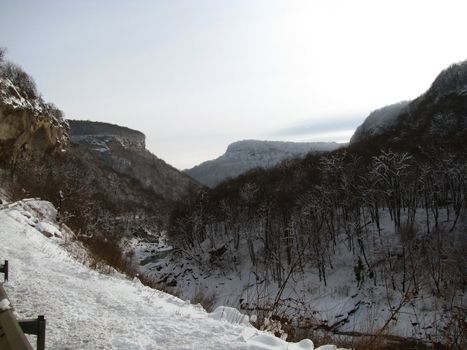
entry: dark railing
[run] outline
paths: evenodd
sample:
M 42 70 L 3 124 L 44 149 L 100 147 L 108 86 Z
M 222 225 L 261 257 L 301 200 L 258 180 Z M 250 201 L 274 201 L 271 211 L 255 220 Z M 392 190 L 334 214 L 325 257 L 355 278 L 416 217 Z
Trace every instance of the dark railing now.
M 0 265 L 0 273 L 4 273 L 4 280 L 7 281 L 8 281 L 8 276 L 9 278 L 8 271 L 8 260 L 5 260 L 3 265 Z
M 7 300 L 7 302 L 3 302 L 4 308 L 0 310 L 0 350 L 33 350 L 33 348 L 24 334 L 31 334 L 37 336 L 37 350 L 45 350 L 45 339 L 46 321 L 44 316 L 40 316 L 36 319 L 22 320 L 17 320 L 10 305 L 9 299 L 3 287 L 3 283 L 0 283 L 0 302 Z M 4 261 L 6 262 L 0 266 L 0 272 L 4 273 L 5 281 L 8 279 L 8 261 Z

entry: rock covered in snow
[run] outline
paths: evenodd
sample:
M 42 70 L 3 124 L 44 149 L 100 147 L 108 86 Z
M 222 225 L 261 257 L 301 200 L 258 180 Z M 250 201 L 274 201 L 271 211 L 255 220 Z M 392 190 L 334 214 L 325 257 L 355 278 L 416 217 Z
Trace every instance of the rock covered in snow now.
M 5 311 L 11 309 L 11 306 L 9 300 L 5 298 L 5 299 L 0 300 L 0 311 Z

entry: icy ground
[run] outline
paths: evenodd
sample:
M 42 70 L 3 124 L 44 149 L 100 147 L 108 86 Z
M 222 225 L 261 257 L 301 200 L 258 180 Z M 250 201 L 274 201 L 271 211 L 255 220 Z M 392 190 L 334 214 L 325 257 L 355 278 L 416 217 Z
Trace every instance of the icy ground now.
M 313 349 L 313 343 L 308 339 L 296 344 L 288 343 L 270 334 L 258 331 L 248 323 L 247 317 L 230 308 L 220 307 L 210 314 L 200 307 L 192 305 L 168 294 L 144 286 L 138 281 L 132 281 L 119 274 L 104 275 L 92 270 L 75 260 L 62 246 L 66 235 L 54 221 L 55 210 L 50 203 L 41 201 L 26 201 L 0 207 L 0 260 L 9 259 L 10 280 L 5 284 L 5 288 L 17 313 L 23 318 L 34 318 L 40 315 L 45 315 L 47 322 L 46 349 L 249 349 L 253 350 L 270 349 L 281 349 L 298 350 Z M 335 346 L 326 346 L 319 349 L 332 350 Z

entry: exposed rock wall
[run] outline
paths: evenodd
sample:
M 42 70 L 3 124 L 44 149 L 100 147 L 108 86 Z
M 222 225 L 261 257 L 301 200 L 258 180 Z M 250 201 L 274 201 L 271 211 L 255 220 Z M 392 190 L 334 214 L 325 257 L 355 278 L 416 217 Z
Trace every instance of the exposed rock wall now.
M 68 140 L 67 125 L 58 115 L 60 112 L 51 105 L 44 103 L 41 98 L 29 99 L 25 98 L 19 89 L 12 84 L 9 80 L 0 78 L 0 160 L 4 162 L 14 162 L 21 157 L 26 158 L 37 157 L 42 155 L 47 152 L 64 150 Z

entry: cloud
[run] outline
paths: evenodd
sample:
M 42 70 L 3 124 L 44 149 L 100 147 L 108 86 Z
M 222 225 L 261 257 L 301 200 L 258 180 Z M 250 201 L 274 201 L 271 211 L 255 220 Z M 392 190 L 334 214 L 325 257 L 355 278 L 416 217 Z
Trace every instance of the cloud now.
M 355 130 L 363 121 L 362 115 L 358 116 L 351 116 L 343 118 L 330 117 L 317 120 L 299 122 L 275 131 L 270 135 L 276 137 L 286 137 L 284 138 L 293 137 L 304 137 L 312 135 L 334 134 L 337 133 L 346 132 L 350 130 Z

